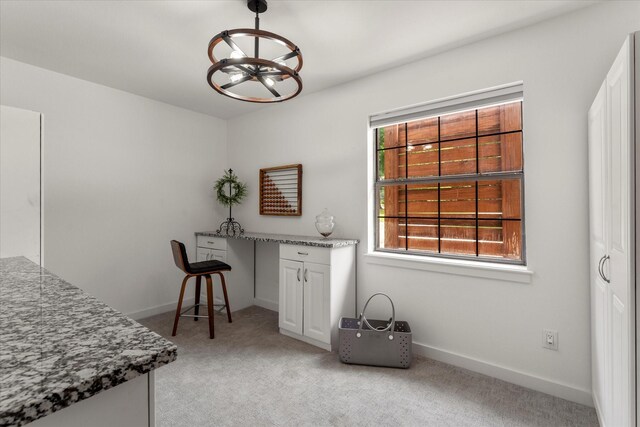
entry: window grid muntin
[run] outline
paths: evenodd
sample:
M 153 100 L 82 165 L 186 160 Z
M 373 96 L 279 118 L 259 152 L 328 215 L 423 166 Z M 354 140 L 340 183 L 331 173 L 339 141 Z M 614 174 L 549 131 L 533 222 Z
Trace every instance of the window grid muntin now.
M 402 123 L 392 124 L 374 128 L 376 172 L 374 185 L 375 189 L 375 250 L 384 252 L 458 259 L 468 259 L 476 261 L 493 262 L 508 264 L 526 265 L 525 233 L 524 226 L 524 137 L 520 138 L 521 149 L 520 158 L 521 169 L 517 171 L 480 172 L 479 145 L 479 139 L 488 137 L 512 134 L 523 133 L 523 104 L 521 100 L 484 107 L 475 108 L 475 135 L 468 135 L 460 137 L 441 140 L 441 117 L 447 114 L 438 115 L 438 141 L 411 144 L 411 148 L 429 144 L 438 146 L 438 176 L 432 176 L 416 178 L 409 178 L 408 155 L 409 139 L 408 124 L 412 121 L 426 120 L 435 116 L 427 116 Z M 442 220 L 468 221 L 472 218 L 452 217 L 443 217 L 441 210 L 441 184 L 464 181 L 475 181 L 475 235 L 476 251 L 475 255 L 442 253 Z M 519 183 L 520 205 L 520 213 L 519 218 L 500 218 L 479 216 L 478 195 L 478 181 L 516 179 Z M 486 254 L 480 255 L 479 221 L 520 221 L 520 259 L 510 259 L 503 256 Z M 475 139 L 476 163 L 476 174 L 442 175 L 441 143 L 464 140 Z M 509 104 L 515 102 L 520 102 L 520 129 L 498 132 L 479 134 L 478 110 Z M 419 217 L 409 215 L 407 186 L 412 184 L 438 184 L 438 214 L 437 218 L 427 216 Z M 438 220 L 438 252 L 423 250 L 409 250 L 409 219 L 420 220 Z M 405 178 L 386 179 L 380 180 L 379 167 L 379 153 L 386 150 L 405 148 Z M 379 215 L 380 201 L 380 188 L 391 185 L 404 186 L 405 200 L 405 216 Z M 405 249 L 384 248 L 380 246 L 380 219 L 404 219 L 405 235 Z M 383 148 L 379 148 L 379 132 L 386 127 L 404 125 L 405 137 L 405 144 Z

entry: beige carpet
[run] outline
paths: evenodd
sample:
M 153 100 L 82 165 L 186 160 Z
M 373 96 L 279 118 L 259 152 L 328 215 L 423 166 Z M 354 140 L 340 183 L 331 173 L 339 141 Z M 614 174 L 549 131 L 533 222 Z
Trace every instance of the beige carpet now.
M 176 343 L 179 347 L 177 361 L 156 371 L 156 409 L 158 426 L 454 426 L 598 426 L 595 411 L 591 408 L 425 358 L 417 358 L 409 370 L 368 367 L 342 364 L 336 355 L 279 334 L 277 313 L 256 306 L 234 313 L 233 324 L 228 324 L 224 315 L 216 314 L 216 339 L 209 340 L 206 318 L 195 323 L 191 318 L 181 318 L 177 337 L 170 337 L 174 314 L 168 313 L 145 319 L 140 322 Z

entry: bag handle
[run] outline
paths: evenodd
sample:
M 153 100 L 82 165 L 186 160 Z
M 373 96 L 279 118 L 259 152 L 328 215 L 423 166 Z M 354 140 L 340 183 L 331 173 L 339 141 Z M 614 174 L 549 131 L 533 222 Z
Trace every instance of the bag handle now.
M 389 296 L 383 293 L 375 293 L 368 299 L 364 306 L 362 313 L 360 314 L 360 318 L 358 331 L 355 336 L 359 339 L 362 335 L 362 328 L 365 323 L 370 329 L 374 331 L 383 332 L 390 331 L 389 340 L 394 340 L 393 333 L 395 329 L 395 308 L 393 302 Z M 366 309 L 370 301 L 377 296 L 382 296 L 386 297 L 389 301 L 391 305 L 392 312 L 392 316 L 388 325 L 384 328 L 376 328 L 372 327 L 368 321 L 365 316 Z

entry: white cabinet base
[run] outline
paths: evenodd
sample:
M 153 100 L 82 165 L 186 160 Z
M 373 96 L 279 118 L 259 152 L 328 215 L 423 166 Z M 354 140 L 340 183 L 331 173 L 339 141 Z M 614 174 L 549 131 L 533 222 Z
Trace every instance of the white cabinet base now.
M 338 345 L 338 325 L 340 317 L 353 317 L 355 313 L 355 246 L 332 248 L 309 247 L 281 244 L 280 250 L 279 307 L 279 325 L 281 333 L 330 351 Z
M 331 344 L 325 343 L 314 339 L 304 335 L 300 335 L 289 331 L 285 329 L 280 328 L 279 330 L 281 334 L 288 336 L 315 346 L 323 349 L 328 351 L 332 351 L 332 347 Z
M 149 373 L 140 376 L 103 392 L 39 419 L 28 425 L 35 427 L 109 427 L 116 426 L 139 427 L 155 427 L 155 408 L 154 401 L 155 397 L 153 371 Z
M 224 262 L 231 266 L 231 271 L 223 273 L 225 277 L 231 312 L 237 311 L 248 307 L 254 304 L 254 251 L 253 242 L 240 240 L 216 237 L 198 236 L 196 251 L 196 261 L 203 261 L 216 260 Z M 213 275 L 214 289 L 214 304 L 224 304 L 221 283 L 217 275 Z M 201 287 L 201 303 L 206 305 L 206 286 Z

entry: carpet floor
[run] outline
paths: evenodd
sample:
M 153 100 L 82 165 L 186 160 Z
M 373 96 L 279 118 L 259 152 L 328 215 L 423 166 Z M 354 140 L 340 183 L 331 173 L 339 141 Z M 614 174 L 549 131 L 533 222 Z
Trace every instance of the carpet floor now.
M 178 360 L 156 371 L 156 421 L 158 426 L 459 426 L 598 426 L 594 409 L 463 369 L 418 356 L 408 370 L 341 364 L 337 355 L 279 334 L 277 313 L 256 306 L 233 313 L 233 324 L 228 324 L 224 314 L 215 315 L 215 340 L 208 339 L 208 325 L 205 318 L 195 323 L 191 318 L 181 318 L 177 336 L 170 337 L 174 314 L 167 313 L 143 319 L 141 323 L 178 344 Z

